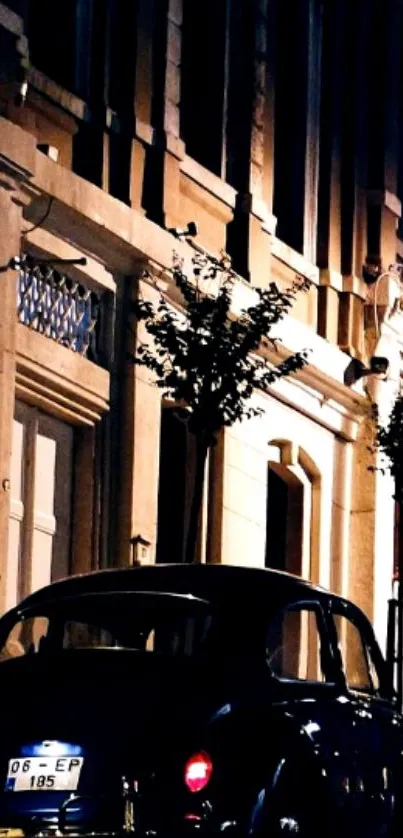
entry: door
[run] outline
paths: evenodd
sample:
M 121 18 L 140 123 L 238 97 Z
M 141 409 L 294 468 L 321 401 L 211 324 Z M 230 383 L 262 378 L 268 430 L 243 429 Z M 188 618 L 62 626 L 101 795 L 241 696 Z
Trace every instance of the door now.
M 73 467 L 73 453 L 74 431 L 71 426 L 24 403 L 17 403 L 14 417 L 11 480 L 11 496 L 9 530 L 9 545 L 6 587 L 7 609 L 30 592 L 62 576 L 68 575 L 70 567 L 72 511 Z
M 347 603 L 335 602 L 332 609 L 335 634 L 345 680 L 345 700 L 342 706 L 344 714 L 348 719 L 353 731 L 356 751 L 358 789 L 362 794 L 364 804 L 362 828 L 367 837 L 387 835 L 394 816 L 395 794 L 399 789 L 401 751 L 403 746 L 401 719 L 389 697 L 385 679 L 386 669 L 369 623 L 359 610 Z
M 350 836 L 361 833 L 356 832 L 364 813 L 365 803 L 359 787 L 354 723 L 351 714 L 345 713 L 343 689 L 344 682 L 338 661 L 334 654 L 326 616 L 321 604 L 312 601 L 295 603 L 278 614 L 271 624 L 267 635 L 266 658 L 272 672 L 277 680 L 278 700 L 296 722 L 313 752 L 324 777 L 329 799 L 326 804 L 316 788 L 308 789 L 307 796 L 309 806 L 324 805 L 323 819 L 329 817 L 337 835 Z M 302 785 L 307 767 L 299 764 L 295 773 L 300 776 Z

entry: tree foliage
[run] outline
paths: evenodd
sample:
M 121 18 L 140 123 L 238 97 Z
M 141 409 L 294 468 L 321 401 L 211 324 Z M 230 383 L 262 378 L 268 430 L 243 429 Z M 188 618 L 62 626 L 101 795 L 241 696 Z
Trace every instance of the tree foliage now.
M 135 304 L 135 314 L 138 320 L 143 322 L 150 341 L 139 343 L 134 361 L 152 371 L 157 386 L 162 390 L 163 396 L 186 405 L 189 411 L 189 428 L 197 435 L 204 435 L 208 445 L 213 444 L 217 431 L 239 420 L 255 416 L 261 412 L 260 408 L 251 405 L 250 400 L 255 389 L 264 390 L 277 380 L 301 368 L 307 362 L 307 353 L 302 350 L 273 367 L 264 357 L 264 350 L 276 344 L 270 337 L 271 330 L 291 308 L 299 291 L 307 290 L 310 283 L 298 277 L 287 290 L 280 290 L 274 282 L 264 289 L 253 289 L 258 300 L 235 316 L 232 312 L 235 276 L 225 255 L 216 261 L 197 253 L 193 259 L 193 276 L 189 277 L 185 275 L 181 261 L 175 255 L 172 274 L 174 283 L 180 292 L 184 310 L 176 311 L 161 293 L 157 306 L 140 298 Z
M 205 466 L 208 449 L 215 443 L 218 432 L 224 427 L 260 414 L 263 410 L 250 402 L 255 389 L 264 390 L 279 379 L 303 367 L 308 359 L 305 350 L 291 356 L 274 367 L 265 357 L 265 351 L 276 344 L 269 334 L 291 308 L 299 291 L 307 290 L 310 284 L 298 277 L 287 290 L 280 290 L 273 282 L 265 289 L 254 289 L 256 303 L 234 314 L 234 294 L 238 281 L 225 254 L 217 260 L 198 253 L 193 257 L 191 277 L 185 275 L 182 262 L 175 255 L 172 272 L 173 282 L 180 294 L 181 304 L 178 311 L 162 292 L 157 303 L 138 298 L 134 310 L 137 320 L 144 325 L 147 340 L 138 340 L 137 351 L 132 360 L 150 370 L 163 396 L 187 407 L 189 430 L 194 433 L 196 442 L 196 472 L 187 534 L 185 562 L 194 562 L 203 493 Z
M 395 482 L 395 497 L 401 504 L 403 501 L 403 395 L 399 395 L 396 399 L 389 418 L 388 424 L 384 427 L 378 425 L 377 436 L 377 444 L 379 449 L 386 458 L 388 467 Z

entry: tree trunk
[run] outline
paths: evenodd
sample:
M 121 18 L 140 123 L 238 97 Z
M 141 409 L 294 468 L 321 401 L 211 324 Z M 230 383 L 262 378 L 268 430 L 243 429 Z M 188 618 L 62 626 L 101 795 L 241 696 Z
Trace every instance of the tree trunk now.
M 204 487 L 205 471 L 207 456 L 209 446 L 204 436 L 196 435 L 196 459 L 195 478 L 186 540 L 185 563 L 190 564 L 196 561 L 196 550 L 203 496 Z

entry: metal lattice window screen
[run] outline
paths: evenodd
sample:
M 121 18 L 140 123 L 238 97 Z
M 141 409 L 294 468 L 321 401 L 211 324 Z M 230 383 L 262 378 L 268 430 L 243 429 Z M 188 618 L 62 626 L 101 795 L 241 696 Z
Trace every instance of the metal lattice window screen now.
M 100 296 L 76 281 L 55 270 L 51 265 L 25 265 L 19 275 L 17 310 L 19 322 L 40 333 L 75 352 L 96 361 L 98 353 L 97 327 L 100 314 Z

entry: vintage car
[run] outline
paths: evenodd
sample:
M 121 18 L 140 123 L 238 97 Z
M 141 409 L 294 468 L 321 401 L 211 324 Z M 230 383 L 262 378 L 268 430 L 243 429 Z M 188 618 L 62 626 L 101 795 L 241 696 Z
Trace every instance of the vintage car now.
M 370 838 L 400 834 L 400 810 L 402 791 L 402 724 L 388 679 L 387 669 L 367 618 L 351 603 L 299 579 L 277 571 L 213 565 L 162 565 L 101 571 L 57 582 L 35 593 L 0 619 L 0 685 L 1 705 L 0 768 L 0 833 L 6 836 L 95 835 L 181 838 L 193 834 L 240 836 L 364 836 Z

